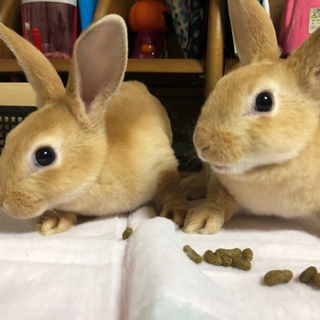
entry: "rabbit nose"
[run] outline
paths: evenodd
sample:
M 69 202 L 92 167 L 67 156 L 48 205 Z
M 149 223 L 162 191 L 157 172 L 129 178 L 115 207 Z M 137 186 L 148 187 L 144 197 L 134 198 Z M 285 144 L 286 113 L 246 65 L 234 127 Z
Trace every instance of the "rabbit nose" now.
M 197 150 L 202 151 L 207 148 L 208 148 L 209 144 L 207 143 L 209 142 L 207 137 L 208 137 L 209 134 L 208 133 L 204 128 L 197 126 L 196 127 L 193 136 L 193 141 L 195 146 Z

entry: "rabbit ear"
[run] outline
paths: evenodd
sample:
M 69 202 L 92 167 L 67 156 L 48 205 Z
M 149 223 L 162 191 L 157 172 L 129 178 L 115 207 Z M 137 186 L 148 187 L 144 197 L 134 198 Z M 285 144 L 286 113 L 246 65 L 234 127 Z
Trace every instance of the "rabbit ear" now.
M 67 89 L 67 95 L 73 100 L 77 100 L 76 107 L 73 104 L 74 112 L 84 114 L 99 113 L 102 109 L 104 110 L 107 103 L 115 94 L 121 85 L 127 65 L 127 29 L 124 21 L 119 15 L 108 15 L 99 20 L 84 31 L 78 39 L 74 47 L 73 58 Z
M 48 60 L 35 46 L 1 23 L 0 24 L 0 37 L 6 44 L 14 54 L 27 77 L 28 80 L 32 86 L 36 93 L 37 99 L 37 103 L 38 109 L 42 107 L 49 101 L 60 99 L 65 94 L 65 90 L 61 79 L 52 65 Z
M 275 30 L 272 21 L 264 9 L 257 0 L 228 0 L 228 5 L 231 24 L 235 43 L 241 64 L 246 65 L 253 62 L 257 62 L 266 59 L 273 61 L 278 59 L 280 56 L 280 50 L 277 44 L 277 40 Z
M 288 65 L 293 71 L 300 86 L 307 92 L 317 99 L 319 99 L 320 95 L 319 89 L 320 81 L 320 28 L 318 28 L 295 50 L 291 53 L 286 61 Z

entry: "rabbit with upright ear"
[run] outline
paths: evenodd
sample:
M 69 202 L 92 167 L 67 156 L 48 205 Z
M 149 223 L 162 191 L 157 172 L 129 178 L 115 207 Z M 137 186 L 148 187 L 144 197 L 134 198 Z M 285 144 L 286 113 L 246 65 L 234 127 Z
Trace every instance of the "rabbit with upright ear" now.
M 320 28 L 315 31 L 302 45 L 293 52 L 287 60 L 279 59 L 280 53 L 273 24 L 266 12 L 256 0 L 229 0 L 228 4 L 232 28 L 241 66 L 221 79 L 205 103 L 195 129 L 193 140 L 199 157 L 210 166 L 211 172 L 205 201 L 199 207 L 189 210 L 185 222 L 184 231 L 188 233 L 212 234 L 218 231 L 224 223 L 237 211 L 247 211 L 259 215 L 274 215 L 286 218 L 302 216 L 320 215 L 320 126 L 319 122 L 320 108 Z
M 177 168 L 177 161 L 171 148 L 172 136 L 170 124 L 166 111 L 159 101 L 149 93 L 146 87 L 138 82 L 122 82 L 126 68 L 127 58 L 127 39 L 126 26 L 122 18 L 116 15 L 109 15 L 94 23 L 82 33 L 75 44 L 68 84 L 65 89 L 57 73 L 49 61 L 31 44 L 0 23 L 0 36 L 16 56 L 36 94 L 38 110 L 30 115 L 20 124 L 8 134 L 3 152 L 0 159 L 0 204 L 9 215 L 23 219 L 39 216 L 36 228 L 42 235 L 49 235 L 69 230 L 76 221 L 77 215 L 96 216 L 115 214 L 132 211 L 149 201 L 157 200 L 162 206 L 161 216 L 172 218 L 177 224 L 182 225 L 187 211 L 187 205 L 181 193 Z

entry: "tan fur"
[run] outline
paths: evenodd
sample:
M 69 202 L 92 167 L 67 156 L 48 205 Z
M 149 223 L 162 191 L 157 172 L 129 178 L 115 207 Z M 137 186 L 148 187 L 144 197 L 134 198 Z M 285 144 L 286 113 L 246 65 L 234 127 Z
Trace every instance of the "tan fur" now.
M 236 204 L 234 199 L 226 189 L 214 175 L 210 179 L 207 192 L 206 199 L 201 205 L 195 208 L 191 208 L 188 212 L 185 222 L 184 228 L 184 232 L 191 233 L 210 234 L 215 233 L 219 230 L 225 221 L 229 220 L 233 213 L 236 207 Z M 223 211 L 221 210 L 223 207 Z
M 202 163 L 203 167 L 201 171 L 196 173 L 194 173 L 187 177 L 182 179 L 180 183 L 181 185 L 182 191 L 185 197 L 189 200 L 193 200 L 200 199 L 205 197 L 207 193 L 207 185 L 210 178 L 210 168 L 209 164 L 205 163 Z
M 75 45 L 73 60 L 68 85 L 62 96 L 51 95 L 48 88 L 44 96 L 42 89 L 47 85 L 37 83 L 42 81 L 30 68 L 33 64 L 37 64 L 49 73 L 48 81 L 52 81 L 56 72 L 49 67 L 50 63 L 44 56 L 36 55 L 37 61 L 31 60 L 37 49 L 10 30 L 0 24 L 0 36 L 5 38 L 9 47 L 26 47 L 26 53 L 31 62 L 25 66 L 25 53 L 13 50 L 20 62 L 31 75 L 37 95 L 41 96 L 41 108 L 29 116 L 16 128 L 9 133 L 0 161 L 1 191 L 1 204 L 10 215 L 17 218 L 27 218 L 41 216 L 35 229 L 45 236 L 69 230 L 76 221 L 76 214 L 91 216 L 107 215 L 133 211 L 145 203 L 157 199 L 163 207 L 162 216 L 171 218 L 180 225 L 183 224 L 187 209 L 187 205 L 181 193 L 177 168 L 178 163 L 171 148 L 172 136 L 169 118 L 164 108 L 156 98 L 150 94 L 145 86 L 138 82 L 122 82 L 127 56 L 126 31 L 124 22 L 118 16 L 110 15 L 93 24 L 80 36 Z M 52 165 L 38 168 L 34 163 L 34 152 L 43 146 L 51 146 L 56 152 L 56 160 Z
M 261 7 L 258 2 L 251 1 L 250 6 L 247 4 L 247 0 L 238 0 L 234 1 L 228 1 L 229 12 L 231 17 L 232 32 L 233 31 L 236 48 L 237 48 L 241 64 L 245 65 L 249 63 L 266 59 L 273 61 L 278 59 L 280 50 L 277 45 L 276 34 L 272 22 L 268 16 L 269 15 L 261 14 Z
M 229 5 L 232 24 L 240 57 L 244 57 L 243 66 L 222 78 L 212 92 L 203 108 L 194 133 L 194 143 L 200 158 L 211 166 L 211 172 L 206 200 L 201 206 L 189 211 L 186 220 L 184 230 L 190 233 L 213 233 L 218 231 L 224 222 L 237 211 L 248 211 L 255 214 L 274 215 L 288 218 L 320 214 L 320 165 L 319 161 L 320 149 L 320 99 L 319 85 L 320 79 L 320 50 L 319 46 L 320 28 L 316 31 L 286 60 L 275 59 L 277 44 L 269 21 L 266 28 L 264 22 L 269 18 L 256 0 L 230 0 Z M 266 91 L 271 93 L 275 103 L 272 111 L 260 113 L 255 111 L 254 106 L 255 99 L 258 94 Z M 263 39 L 273 39 L 271 43 L 265 44 Z M 246 33 L 242 34 L 243 26 L 246 26 Z

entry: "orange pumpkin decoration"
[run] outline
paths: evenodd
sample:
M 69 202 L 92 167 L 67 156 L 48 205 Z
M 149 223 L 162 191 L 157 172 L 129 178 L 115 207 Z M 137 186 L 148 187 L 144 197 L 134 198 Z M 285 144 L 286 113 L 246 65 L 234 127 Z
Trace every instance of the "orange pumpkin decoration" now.
M 143 30 L 150 30 L 159 31 L 163 33 L 168 31 L 168 27 L 166 26 L 166 22 L 163 13 L 164 12 L 171 14 L 170 8 L 157 1 L 153 0 L 143 0 L 134 4 L 131 8 L 129 14 L 129 24 L 132 30 L 137 33 Z

